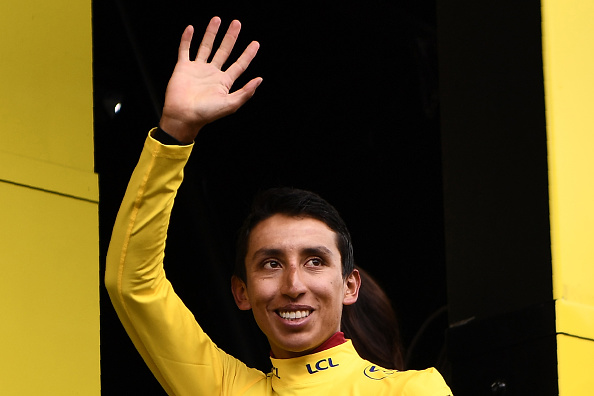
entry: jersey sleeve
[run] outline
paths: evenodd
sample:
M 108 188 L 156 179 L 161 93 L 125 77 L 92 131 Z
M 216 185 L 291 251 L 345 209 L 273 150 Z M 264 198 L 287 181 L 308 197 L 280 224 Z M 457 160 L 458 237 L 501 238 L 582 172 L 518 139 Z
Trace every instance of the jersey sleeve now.
M 176 294 L 166 277 L 163 265 L 165 244 L 171 211 L 177 191 L 183 179 L 183 170 L 193 146 L 166 146 L 156 141 L 149 135 L 130 181 L 115 222 L 106 262 L 105 283 L 113 305 L 130 338 L 150 369 L 169 395 L 204 395 L 223 394 L 235 385 L 242 386 L 242 381 L 252 382 L 264 377 L 263 373 L 250 369 L 218 348 L 201 329 L 193 315 Z

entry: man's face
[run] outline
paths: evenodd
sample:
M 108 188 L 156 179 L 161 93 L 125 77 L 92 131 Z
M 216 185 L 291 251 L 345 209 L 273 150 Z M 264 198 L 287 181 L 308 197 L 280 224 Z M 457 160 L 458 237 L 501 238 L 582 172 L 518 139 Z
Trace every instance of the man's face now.
M 324 222 L 308 217 L 293 217 L 277 214 L 257 224 L 251 231 L 246 259 L 246 283 L 234 277 L 233 284 L 233 293 L 240 309 L 252 309 L 256 322 L 267 337 L 275 357 L 284 358 L 299 356 L 309 353 L 339 330 L 343 305 L 356 302 L 360 281 L 356 271 L 343 280 L 341 257 L 336 242 L 336 234 Z

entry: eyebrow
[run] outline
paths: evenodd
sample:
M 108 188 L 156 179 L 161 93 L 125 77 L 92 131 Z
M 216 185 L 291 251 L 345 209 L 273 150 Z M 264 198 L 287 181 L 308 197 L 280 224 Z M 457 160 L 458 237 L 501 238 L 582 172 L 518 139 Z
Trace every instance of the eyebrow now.
M 281 255 L 282 251 L 281 249 L 271 248 L 260 248 L 253 254 L 252 259 L 257 259 L 255 258 L 262 257 L 277 256 Z
M 300 250 L 304 253 L 308 255 L 324 255 L 331 256 L 334 254 L 333 253 L 330 249 L 325 246 L 316 246 L 318 247 L 313 247 L 307 248 Z
M 322 246 L 308 247 L 304 248 L 300 250 L 300 253 L 308 255 L 333 256 L 333 252 L 325 246 L 321 245 Z M 264 247 L 259 249 L 252 255 L 252 259 L 256 259 L 259 257 L 266 257 L 275 256 L 277 257 L 283 255 L 283 249 L 275 248 L 268 248 Z

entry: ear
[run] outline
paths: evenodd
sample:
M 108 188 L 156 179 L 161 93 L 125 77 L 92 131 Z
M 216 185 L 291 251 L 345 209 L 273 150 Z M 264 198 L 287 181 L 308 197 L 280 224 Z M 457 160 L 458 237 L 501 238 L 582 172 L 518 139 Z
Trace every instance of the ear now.
M 240 310 L 251 310 L 251 305 L 248 298 L 247 289 L 245 282 L 238 277 L 233 274 L 231 281 L 232 294 L 233 294 L 236 304 Z
M 353 304 L 357 301 L 360 287 L 361 285 L 361 279 L 359 271 L 355 268 L 352 273 L 345 279 L 345 293 L 343 301 L 343 305 L 349 305 Z

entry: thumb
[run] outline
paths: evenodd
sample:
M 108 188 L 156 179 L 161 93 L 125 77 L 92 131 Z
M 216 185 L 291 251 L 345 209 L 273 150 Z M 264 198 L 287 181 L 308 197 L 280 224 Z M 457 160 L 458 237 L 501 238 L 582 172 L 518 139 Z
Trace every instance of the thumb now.
M 263 80 L 260 76 L 251 80 L 245 85 L 240 89 L 228 95 L 229 102 L 234 112 L 238 109 L 250 99 L 254 95 L 256 90 L 262 82 Z

